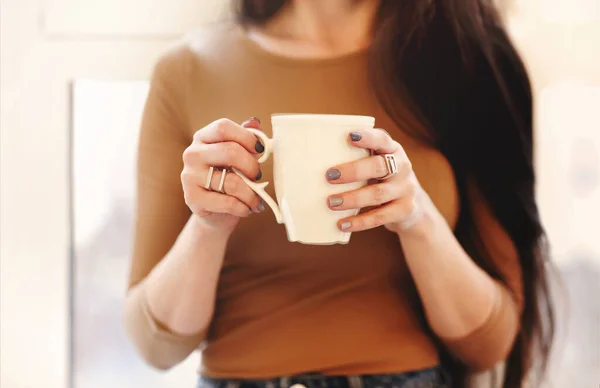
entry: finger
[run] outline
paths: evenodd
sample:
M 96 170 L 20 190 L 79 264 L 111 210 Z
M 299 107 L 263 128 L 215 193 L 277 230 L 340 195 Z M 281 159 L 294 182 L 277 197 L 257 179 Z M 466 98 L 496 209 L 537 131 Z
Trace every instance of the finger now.
M 192 167 L 197 170 L 205 170 L 206 166 L 223 167 L 233 167 L 237 169 L 250 179 L 259 180 L 262 175 L 258 161 L 245 149 L 239 144 L 235 142 L 222 142 L 211 144 L 193 144 L 185 150 L 183 156 L 184 164 Z
M 245 184 L 236 174 L 228 172 L 223 183 L 223 187 L 224 195 L 234 196 L 250 208 L 255 212 L 260 212 L 264 210 L 264 204 L 262 204 L 260 197 Z M 186 191 L 193 190 L 197 187 L 205 188 L 210 173 L 208 169 L 201 172 L 196 171 L 188 168 L 183 171 L 181 175 L 181 181 Z M 214 168 L 209 184 L 209 189 L 215 192 L 219 192 L 219 188 L 223 172 Z
M 201 193 L 199 203 L 201 203 L 203 208 L 213 213 L 230 214 L 239 217 L 245 217 L 249 216 L 251 212 L 250 208 L 238 199 L 232 196 L 222 194 L 205 190 Z
M 245 128 L 252 128 L 257 129 L 262 131 L 262 126 L 260 120 L 256 117 L 252 117 L 242 123 L 241 126 Z M 259 153 L 263 153 L 264 151 L 264 146 L 260 141 L 260 139 L 257 139 L 257 141 L 255 145 L 255 150 Z
M 260 212 L 264 210 L 264 206 L 261 201 L 260 197 L 238 176 L 232 172 L 227 172 L 223 184 L 223 191 L 225 195 L 229 195 L 237 198 L 255 212 Z M 210 189 L 218 192 L 221 179 L 222 179 L 223 171 L 219 170 L 215 170 L 210 183 Z M 205 183 L 208 176 L 208 171 L 205 172 Z
M 250 212 L 250 208 L 235 197 L 208 191 L 203 188 L 204 183 L 200 184 L 201 180 L 200 175 L 184 171 L 182 174 L 182 183 L 184 190 L 184 195 L 185 201 L 188 206 L 195 214 L 202 215 L 212 212 L 231 214 L 240 217 L 244 217 L 248 216 Z
M 326 173 L 326 177 L 329 182 L 333 184 L 340 184 L 352 182 L 358 182 L 381 178 L 388 174 L 387 166 L 384 158 L 380 154 L 369 157 L 352 162 L 342 164 L 329 169 Z M 395 159 L 398 169 L 397 178 L 406 178 L 409 174 L 412 168 L 409 160 L 405 156 L 401 155 Z
M 368 129 L 354 131 L 349 134 L 349 140 L 353 146 L 372 150 L 376 153 L 385 154 L 394 154 L 401 150 L 402 148 L 398 142 L 394 141 L 386 131 L 381 129 L 372 128 Z
M 258 139 L 250 132 L 244 129 L 245 128 L 228 119 L 219 119 L 210 124 L 206 127 L 196 132 L 194 136 L 195 141 L 208 144 L 224 142 L 234 142 L 239 144 L 249 152 L 253 154 L 257 154 L 262 152 L 264 148 Z M 255 120 L 250 120 L 244 123 L 255 128 L 260 129 L 260 124 Z
M 343 219 L 338 222 L 338 226 L 342 231 L 351 232 L 362 231 L 371 229 L 403 220 L 413 212 L 414 203 L 411 197 L 410 200 L 404 201 L 395 201 L 360 214 L 356 216 Z
M 241 124 L 242 127 L 247 128 L 252 128 L 262 130 L 262 127 L 260 119 L 256 117 L 251 117 L 245 121 Z
M 356 161 L 346 163 L 333 167 L 326 172 L 326 178 L 331 183 L 340 184 L 352 182 L 366 181 L 370 179 L 384 176 L 387 172 L 387 168 L 385 162 L 382 157 L 377 155 L 360 159 Z
M 410 181 L 406 181 L 399 183 L 395 183 L 388 181 L 367 186 L 351 191 L 333 195 L 328 198 L 328 206 L 333 210 L 337 210 L 360 209 L 368 207 L 377 206 L 396 200 L 405 196 L 410 196 L 414 190 L 414 186 Z

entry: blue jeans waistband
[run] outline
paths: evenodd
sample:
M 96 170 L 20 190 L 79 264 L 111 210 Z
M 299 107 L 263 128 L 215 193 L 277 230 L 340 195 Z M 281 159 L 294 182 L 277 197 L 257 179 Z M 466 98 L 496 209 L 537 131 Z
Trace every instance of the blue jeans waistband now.
M 450 378 L 440 366 L 422 370 L 392 374 L 361 375 L 355 376 L 326 376 L 319 374 L 306 374 L 266 379 L 217 379 L 204 376 L 199 376 L 197 388 L 451 388 Z

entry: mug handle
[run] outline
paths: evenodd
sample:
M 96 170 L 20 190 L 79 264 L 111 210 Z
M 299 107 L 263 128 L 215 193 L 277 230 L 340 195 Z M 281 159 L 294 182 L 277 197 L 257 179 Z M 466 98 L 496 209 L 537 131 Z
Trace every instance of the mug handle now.
M 277 223 L 281 224 L 283 223 L 283 219 L 281 211 L 275 200 L 265 191 L 265 188 L 270 182 L 254 182 L 249 179 L 237 169 L 232 168 L 232 171 L 236 174 L 271 208 L 275 216 Z M 263 163 L 267 161 L 273 151 L 273 139 L 271 139 L 262 131 L 252 128 L 243 128 L 254 134 L 263 142 L 265 149 L 262 156 L 258 159 L 258 163 Z

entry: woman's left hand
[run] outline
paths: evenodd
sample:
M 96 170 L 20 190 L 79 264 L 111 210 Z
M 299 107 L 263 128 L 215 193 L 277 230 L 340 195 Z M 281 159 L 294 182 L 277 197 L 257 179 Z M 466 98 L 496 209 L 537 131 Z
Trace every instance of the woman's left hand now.
M 413 226 L 423 218 L 423 209 L 421 209 L 419 198 L 423 193 L 418 181 L 412 169 L 412 165 L 401 145 L 390 137 L 385 131 L 378 129 L 369 129 L 350 133 L 349 140 L 353 146 L 372 150 L 373 155 L 357 161 L 334 166 L 327 171 L 326 178 L 331 184 L 339 184 L 372 180 L 377 182 L 352 191 L 330 196 L 327 200 L 330 208 L 334 210 L 360 209 L 370 207 L 375 207 L 358 215 L 340 220 L 337 225 L 341 230 L 350 232 L 361 231 L 384 225 L 388 230 L 398 233 Z M 397 173 L 383 180 L 389 173 L 385 158 L 386 154 L 394 155 L 397 167 Z

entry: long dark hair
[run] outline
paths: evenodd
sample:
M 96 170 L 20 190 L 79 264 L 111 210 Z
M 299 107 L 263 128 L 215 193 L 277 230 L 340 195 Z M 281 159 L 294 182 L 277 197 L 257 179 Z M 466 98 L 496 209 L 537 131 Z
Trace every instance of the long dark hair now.
M 454 234 L 474 260 L 495 279 L 505 280 L 489 258 L 474 223 L 469 205 L 471 201 L 469 184 L 474 183 L 489 204 L 495 216 L 510 236 L 518 251 L 523 274 L 524 302 L 520 331 L 507 360 L 503 388 L 522 387 L 527 380 L 535 385 L 545 372 L 554 332 L 554 318 L 546 270 L 547 258 L 544 233 L 534 195 L 533 138 L 532 96 L 527 72 L 505 31 L 491 0 L 381 0 L 378 19 L 370 52 L 370 74 L 372 87 L 384 109 L 399 127 L 442 152 L 453 166 L 460 195 L 461 212 Z M 244 25 L 265 23 L 290 0 L 237 0 L 238 21 Z M 466 369 L 444 351 L 443 362 L 452 373 L 455 386 L 465 386 Z

